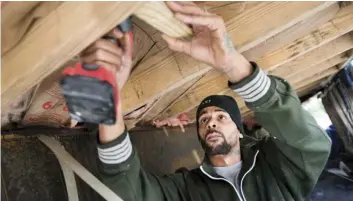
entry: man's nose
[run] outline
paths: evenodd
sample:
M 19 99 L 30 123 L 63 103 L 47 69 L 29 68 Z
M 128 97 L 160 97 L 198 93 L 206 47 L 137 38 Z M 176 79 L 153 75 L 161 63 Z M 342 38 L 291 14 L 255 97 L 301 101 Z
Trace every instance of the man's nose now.
M 208 129 L 212 129 L 217 128 L 217 124 L 216 121 L 212 120 L 208 123 L 207 127 Z

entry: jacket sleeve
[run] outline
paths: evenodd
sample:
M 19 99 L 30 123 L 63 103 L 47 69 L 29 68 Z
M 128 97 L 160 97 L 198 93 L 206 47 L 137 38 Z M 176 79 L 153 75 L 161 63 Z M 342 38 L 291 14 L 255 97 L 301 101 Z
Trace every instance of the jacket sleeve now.
M 272 76 L 267 76 L 253 61 L 252 63 L 254 69 L 251 75 L 238 83 L 234 84 L 229 83 L 231 88 L 245 100 L 247 106 L 255 112 L 255 117 L 259 124 L 263 126 L 272 136 L 267 140 L 271 141 L 263 151 L 266 152 L 266 149 L 273 149 L 275 146 L 277 151 L 286 157 L 274 157 L 268 154 L 268 161 L 280 168 L 290 170 L 283 172 L 299 174 L 290 178 L 307 182 L 306 188 L 314 186 L 318 178 L 324 167 L 330 152 L 331 141 L 323 129 L 320 128 L 314 119 L 307 111 L 302 108 L 301 103 L 295 92 L 288 82 L 278 77 Z M 280 164 L 284 164 L 285 167 L 279 167 Z M 283 158 L 288 161 L 283 163 Z
M 168 201 L 170 200 L 181 201 L 186 200 L 185 195 L 185 173 L 177 173 L 160 177 L 154 175 L 147 172 L 141 167 L 138 155 L 131 143 L 128 132 L 125 130 L 124 134 L 117 139 L 107 144 L 98 144 L 98 164 L 99 176 L 102 182 L 110 188 L 125 201 L 129 201 L 156 200 L 154 201 L 164 200 Z

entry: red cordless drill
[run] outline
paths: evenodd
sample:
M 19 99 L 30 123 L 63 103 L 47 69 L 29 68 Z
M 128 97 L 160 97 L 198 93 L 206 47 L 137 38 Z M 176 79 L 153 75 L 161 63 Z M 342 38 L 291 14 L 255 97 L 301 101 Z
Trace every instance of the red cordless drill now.
M 101 66 L 78 62 L 73 66 L 68 67 L 63 71 L 64 76 L 60 83 L 70 114 L 71 118 L 79 122 L 111 125 L 116 123 L 116 107 L 119 95 L 115 75 Z M 133 38 L 131 17 L 130 17 L 117 26 L 124 33 L 128 33 L 129 41 L 130 45 L 132 45 Z M 122 45 L 115 38 L 107 37 L 103 37 L 119 45 Z M 131 51 L 129 55 L 133 55 Z

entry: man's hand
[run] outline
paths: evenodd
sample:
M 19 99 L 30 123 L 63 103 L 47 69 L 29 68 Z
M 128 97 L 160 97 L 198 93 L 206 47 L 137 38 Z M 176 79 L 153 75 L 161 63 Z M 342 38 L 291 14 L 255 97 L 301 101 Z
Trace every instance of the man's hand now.
M 221 17 L 201 9 L 195 4 L 191 2 L 166 2 L 170 9 L 174 12 L 176 18 L 186 24 L 191 25 L 195 36 L 188 42 L 173 38 L 166 35 L 161 35 L 167 43 L 170 49 L 187 54 L 198 60 L 209 64 L 217 70 L 226 74 L 231 82 L 237 82 L 248 76 L 252 73 L 252 68 L 250 63 L 239 53 L 235 49 L 230 37 L 227 33 L 224 21 Z
M 117 39 L 123 39 L 125 46 L 121 48 L 114 43 L 106 39 L 99 39 L 82 52 L 81 58 L 84 63 L 100 65 L 116 75 L 116 78 L 119 92 L 127 81 L 131 71 L 132 65 L 132 59 L 130 54 L 132 46 L 129 42 L 128 34 L 124 34 L 119 30 L 114 28 L 108 35 Z M 119 97 L 118 104 L 116 107 L 117 115 L 117 119 L 116 124 L 111 126 L 103 125 L 99 125 L 99 138 L 101 143 L 106 143 L 111 141 L 115 139 L 121 135 L 124 131 L 125 127 L 123 119 L 123 115 L 120 96 Z

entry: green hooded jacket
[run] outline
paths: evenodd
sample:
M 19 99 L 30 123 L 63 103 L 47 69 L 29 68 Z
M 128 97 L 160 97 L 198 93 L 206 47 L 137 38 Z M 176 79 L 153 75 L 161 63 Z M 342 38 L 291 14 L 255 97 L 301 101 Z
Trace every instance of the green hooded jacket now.
M 325 133 L 317 124 L 312 116 L 301 107 L 301 103 L 296 94 L 287 81 L 277 77 L 265 75 L 253 62 L 254 72 L 250 76 L 238 83 L 229 86 L 244 98 L 248 107 L 254 111 L 256 120 L 270 133 L 269 137 L 258 139 L 254 137 L 245 135 L 241 140 L 241 153 L 243 164 L 238 177 L 239 181 L 239 191 L 235 188 L 233 184 L 215 173 L 206 159 L 199 168 L 190 171 L 185 169 L 178 172 L 160 177 L 145 171 L 141 165 L 137 152 L 134 148 L 126 152 L 126 160 L 115 164 L 105 160 L 99 160 L 100 179 L 125 201 L 250 201 L 295 201 L 305 200 L 310 194 L 326 162 L 330 152 L 331 142 Z M 107 144 L 98 144 L 98 149 L 104 150 L 117 146 L 129 137 L 126 130 L 118 139 Z M 251 88 L 259 89 L 255 95 L 250 92 Z

